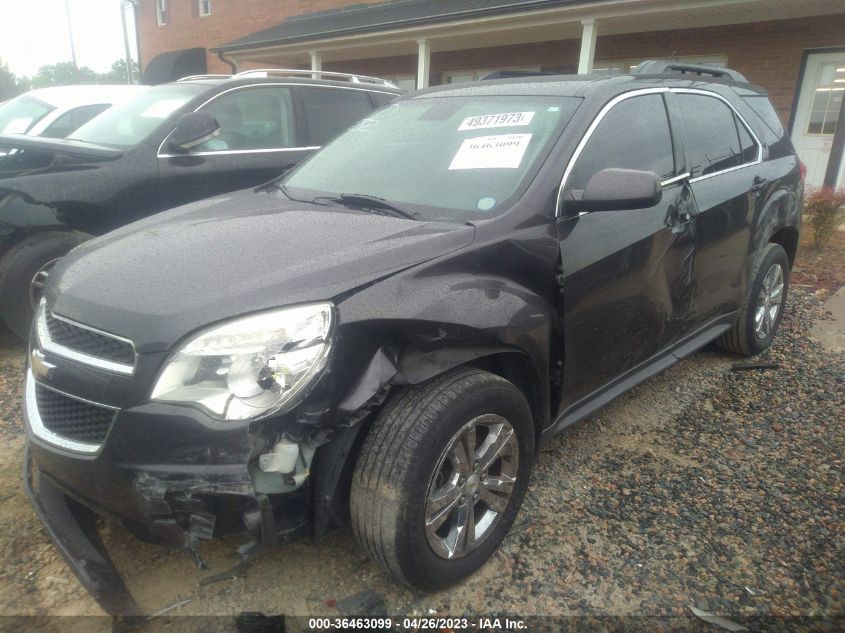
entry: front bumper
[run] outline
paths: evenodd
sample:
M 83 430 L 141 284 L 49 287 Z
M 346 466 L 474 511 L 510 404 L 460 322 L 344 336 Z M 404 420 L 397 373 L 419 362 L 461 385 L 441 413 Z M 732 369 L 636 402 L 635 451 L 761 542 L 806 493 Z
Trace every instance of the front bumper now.
M 256 442 L 245 425 L 232 425 L 232 429 L 209 429 L 209 420 L 201 413 L 185 408 L 150 403 L 121 411 L 114 419 L 105 442 L 88 453 L 48 441 L 35 396 L 36 380 L 28 367 L 26 377 L 24 414 L 28 436 L 24 477 L 27 494 L 61 554 L 80 581 L 105 611 L 113 615 L 137 615 L 141 612 L 111 560 L 96 528 L 99 516 L 122 525 L 140 540 L 177 549 L 188 555 L 199 567 L 206 567 L 196 550 L 201 541 L 226 534 L 248 534 L 254 539 L 239 551 L 244 560 L 277 542 L 304 535 L 310 525 L 304 495 L 268 495 L 255 492 L 248 465 Z
M 96 528 L 96 515 L 89 509 L 67 496 L 33 464 L 29 445 L 26 445 L 24 459 L 24 485 L 26 494 L 45 526 L 52 541 L 68 565 L 82 584 L 106 612 L 112 615 L 140 615 L 141 611 L 105 549 Z

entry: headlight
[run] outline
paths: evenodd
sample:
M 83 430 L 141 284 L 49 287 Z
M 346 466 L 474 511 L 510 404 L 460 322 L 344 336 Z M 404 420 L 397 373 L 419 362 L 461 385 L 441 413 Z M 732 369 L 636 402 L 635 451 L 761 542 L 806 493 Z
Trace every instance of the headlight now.
M 329 352 L 332 321 L 332 304 L 320 303 L 266 312 L 230 321 L 198 335 L 190 340 L 169 360 L 157 381 L 151 396 L 153 400 L 183 403 L 199 406 L 215 416 L 227 420 L 242 420 L 270 414 L 295 405 L 304 394 L 306 388 L 325 366 Z

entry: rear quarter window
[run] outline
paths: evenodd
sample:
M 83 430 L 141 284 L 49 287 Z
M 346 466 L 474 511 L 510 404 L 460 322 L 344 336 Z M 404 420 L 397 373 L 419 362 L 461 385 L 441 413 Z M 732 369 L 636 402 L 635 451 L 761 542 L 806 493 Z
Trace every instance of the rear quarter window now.
M 765 95 L 743 95 L 740 105 L 747 106 L 742 113 L 749 121 L 764 144 L 768 149 L 768 158 L 773 159 L 793 154 L 794 152 L 791 142 L 780 118 L 770 101 Z

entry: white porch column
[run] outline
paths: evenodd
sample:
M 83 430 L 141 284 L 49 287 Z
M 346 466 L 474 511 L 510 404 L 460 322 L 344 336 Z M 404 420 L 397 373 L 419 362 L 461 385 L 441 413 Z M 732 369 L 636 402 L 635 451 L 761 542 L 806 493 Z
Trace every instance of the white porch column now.
M 418 39 L 418 58 L 417 79 L 416 86 L 418 90 L 429 87 L 430 64 L 431 51 L 430 44 L 427 39 Z
M 592 72 L 595 54 L 595 50 L 597 34 L 597 25 L 594 19 L 581 20 L 582 26 L 582 34 L 578 70 L 578 74 L 588 74 Z
M 319 74 L 322 69 L 322 62 L 321 53 L 314 51 L 309 51 L 310 59 L 311 63 L 312 79 L 319 79 Z

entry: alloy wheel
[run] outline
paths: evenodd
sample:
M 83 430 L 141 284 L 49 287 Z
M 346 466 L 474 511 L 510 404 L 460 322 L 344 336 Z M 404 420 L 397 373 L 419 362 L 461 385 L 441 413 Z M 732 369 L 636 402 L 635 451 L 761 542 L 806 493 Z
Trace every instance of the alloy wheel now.
M 760 339 L 765 339 L 770 336 L 773 331 L 780 310 L 782 305 L 784 284 L 783 267 L 776 263 L 770 267 L 765 276 L 758 297 L 755 313 L 755 334 Z
M 509 504 L 516 481 L 519 463 L 519 449 L 516 435 L 510 423 L 500 415 L 486 414 L 471 420 L 455 434 L 440 457 L 428 488 L 425 510 L 425 531 L 428 543 L 438 556 L 448 559 L 461 558 L 481 545 L 491 533 Z

